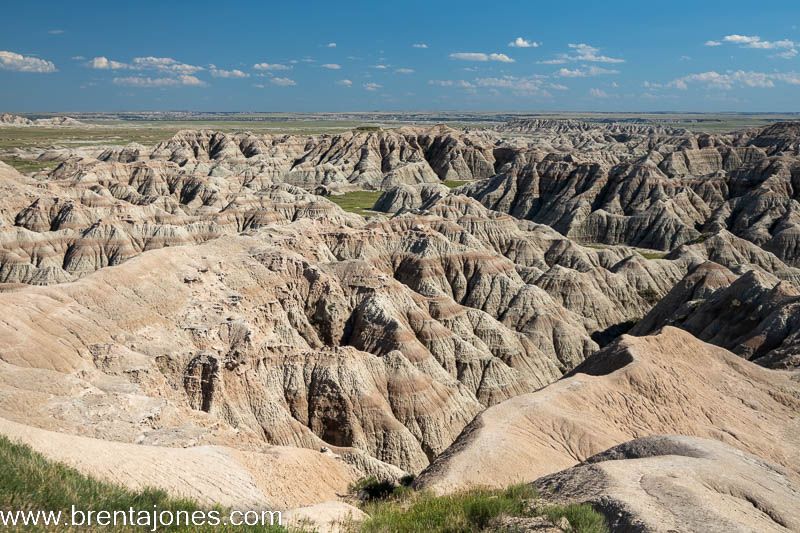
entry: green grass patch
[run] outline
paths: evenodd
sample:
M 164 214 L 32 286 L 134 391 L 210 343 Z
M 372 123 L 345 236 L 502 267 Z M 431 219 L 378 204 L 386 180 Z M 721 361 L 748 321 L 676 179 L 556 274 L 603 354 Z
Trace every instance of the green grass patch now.
M 3 158 L 2 161 L 10 166 L 11 166 L 21 173 L 25 174 L 33 172 L 37 172 L 42 170 L 55 168 L 60 163 L 52 161 L 45 161 L 29 160 L 14 158 Z
M 7 511 L 63 511 L 62 521 L 68 519 L 72 504 L 82 511 L 104 511 L 153 510 L 154 504 L 159 511 L 184 512 L 190 513 L 204 509 L 189 500 L 171 498 L 163 490 L 149 489 L 133 491 L 123 487 L 93 479 L 65 465 L 50 461 L 27 446 L 12 442 L 4 436 L 0 436 L 0 509 Z M 160 527 L 158 531 L 259 531 L 278 532 L 287 530 L 278 526 L 268 527 L 227 526 L 209 527 Z M 221 517 L 227 517 L 228 511 L 217 507 Z M 146 531 L 146 528 L 129 528 L 125 531 Z M 120 531 L 124 529 L 108 527 L 101 529 L 111 531 Z M 40 525 L 38 530 L 48 530 Z
M 638 254 L 648 260 L 655 259 L 662 259 L 668 255 L 668 252 L 654 251 L 649 251 L 637 250 Z
M 544 508 L 543 514 L 549 518 L 553 523 L 557 523 L 562 517 L 566 517 L 574 531 L 582 533 L 608 533 L 609 529 L 604 517 L 587 504 L 571 504 L 569 505 L 552 505 Z
M 442 183 L 451 189 L 456 188 L 472 182 L 469 180 L 446 180 Z
M 366 216 L 373 213 L 372 208 L 382 193 L 382 191 L 367 191 L 366 190 L 349 192 L 341 195 L 333 195 L 326 197 L 341 207 L 345 211 L 358 214 L 362 216 Z
M 466 533 L 492 530 L 494 521 L 501 517 L 522 517 L 545 516 L 554 522 L 565 516 L 577 533 L 606 533 L 608 529 L 602 516 L 587 505 L 543 506 L 532 505 L 538 496 L 534 488 L 526 484 L 519 484 L 500 490 L 476 489 L 443 496 L 435 496 L 425 492 L 403 493 L 402 497 L 392 497 L 384 501 L 366 503 L 362 508 L 371 517 L 361 524 L 360 532 L 369 533 Z

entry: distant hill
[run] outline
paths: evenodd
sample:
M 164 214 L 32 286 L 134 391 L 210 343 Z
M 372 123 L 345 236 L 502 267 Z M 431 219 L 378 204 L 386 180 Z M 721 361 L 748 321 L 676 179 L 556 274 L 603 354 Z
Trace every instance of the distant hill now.
M 3 113 L 0 117 L 0 125 L 10 126 L 31 127 L 39 126 L 44 127 L 79 126 L 84 126 L 84 123 L 70 117 L 62 116 L 32 120 L 25 117 L 8 113 Z

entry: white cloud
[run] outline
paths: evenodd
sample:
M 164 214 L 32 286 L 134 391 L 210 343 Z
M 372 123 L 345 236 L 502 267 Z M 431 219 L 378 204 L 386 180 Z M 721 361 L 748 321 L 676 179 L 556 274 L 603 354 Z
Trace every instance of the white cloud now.
M 90 62 L 89 60 L 88 66 L 93 69 L 104 70 L 109 70 L 126 69 L 131 67 L 124 63 L 111 60 L 103 56 L 93 58 Z
M 60 29 L 50 29 L 52 30 L 48 30 L 48 34 L 53 35 L 60 35 L 65 33 L 64 30 Z
M 512 63 L 515 61 L 505 54 L 499 53 L 491 53 L 491 54 L 472 52 L 458 52 L 449 54 L 450 58 L 455 60 L 472 61 L 485 62 L 490 61 L 494 61 L 508 63 Z
M 427 49 L 428 47 L 429 46 L 425 43 L 415 43 L 411 45 L 414 48 L 423 49 Z
M 179 62 L 172 58 L 166 57 L 158 57 L 148 56 L 146 57 L 137 57 L 132 60 L 131 68 L 135 70 L 157 70 L 162 72 L 166 72 L 191 75 L 199 71 L 204 70 L 203 67 L 187 64 Z
M 589 92 L 590 96 L 594 98 L 608 98 L 610 95 L 601 89 L 597 88 L 591 88 Z
M 798 55 L 798 49 L 794 48 L 792 49 L 786 50 L 775 54 L 774 57 L 778 57 L 786 59 L 790 59 Z
M 608 69 L 600 67 L 592 66 L 587 68 L 578 68 L 574 69 L 562 68 L 557 71 L 554 75 L 558 77 L 577 78 L 598 76 L 599 75 L 619 74 L 619 70 Z
M 488 55 L 484 53 L 459 52 L 457 53 L 451 53 L 449 56 L 451 59 L 469 61 L 488 61 Z
M 347 79 L 344 79 L 337 81 L 336 84 L 342 86 L 346 87 L 350 87 L 354 84 L 353 83 L 351 80 Z
M 16 53 L 8 51 L 0 51 L 0 69 L 23 72 L 40 73 L 51 73 L 57 70 L 53 62 L 30 56 L 26 56 Z
M 376 83 L 370 82 L 369 83 L 365 83 L 363 86 L 365 90 L 370 91 L 376 91 L 384 86 L 381 85 Z
M 546 96 L 551 96 L 544 88 L 544 81 L 539 77 L 520 78 L 512 76 L 506 76 L 499 78 L 495 77 L 479 78 L 475 79 L 475 85 L 479 87 L 485 87 L 509 89 L 518 94 Z
M 331 70 L 337 70 L 341 69 L 341 65 L 333 63 L 327 63 L 320 66 L 322 67 Z
M 705 43 L 706 46 L 720 46 L 725 43 L 737 45 L 742 48 L 758 49 L 776 51 L 773 57 L 778 57 L 786 59 L 790 59 L 798 55 L 800 47 L 800 43 L 788 39 L 784 39 L 773 41 L 762 40 L 759 36 L 753 35 L 748 35 L 732 34 L 724 36 L 721 41 L 712 40 Z
M 86 66 L 95 69 L 106 70 L 128 69 L 141 71 L 150 70 L 158 71 L 163 73 L 189 75 L 194 74 L 205 69 L 203 67 L 182 63 L 172 58 L 166 57 L 155 57 L 151 56 L 143 57 L 136 57 L 129 63 L 111 60 L 104 56 L 99 56 L 92 59 Z
M 489 60 L 492 61 L 497 61 L 507 63 L 513 63 L 514 61 L 513 59 L 509 57 L 505 54 L 499 53 L 493 53 L 489 55 Z
M 575 50 L 577 59 L 583 61 L 609 63 L 624 63 L 623 59 L 611 57 L 597 54 L 600 50 L 598 48 L 582 43 L 580 44 L 569 44 L 568 47 Z
M 769 73 L 739 70 L 722 73 L 710 71 L 692 74 L 677 78 L 665 85 L 653 84 L 645 81 L 645 87 L 652 88 L 667 87 L 685 90 L 692 84 L 700 85 L 709 88 L 725 90 L 729 90 L 735 87 L 768 88 L 774 87 L 776 81 L 800 86 L 800 75 L 794 72 L 780 73 Z
M 270 78 L 270 82 L 274 85 L 281 86 L 295 86 L 297 82 L 287 77 L 274 77 Z
M 192 75 L 182 75 L 177 77 L 182 85 L 195 86 L 206 86 L 207 84 L 203 81 Z
M 613 64 L 626 62 L 620 58 L 616 58 L 600 54 L 600 49 L 583 43 L 575 44 L 572 43 L 567 45 L 573 52 L 559 54 L 554 58 L 538 62 L 541 64 L 563 64 L 569 62 L 590 62 L 609 63 Z
M 773 74 L 773 78 L 780 81 L 793 85 L 800 85 L 800 74 L 792 72 L 790 73 L 781 73 Z
M 429 80 L 427 84 L 443 87 L 475 88 L 474 84 L 465 80 Z
M 472 81 L 462 80 L 429 80 L 427 84 L 442 87 L 452 87 L 464 89 L 473 92 L 481 88 L 489 89 L 490 93 L 498 94 L 502 89 L 509 91 L 516 95 L 521 96 L 552 97 L 550 90 L 563 91 L 569 88 L 563 85 L 547 82 L 547 76 L 536 75 L 526 77 L 506 76 L 499 77 L 485 77 L 477 78 Z
M 415 72 L 414 69 L 408 68 L 399 68 L 395 70 L 396 73 L 403 74 L 411 74 Z
M 289 70 L 293 67 L 282 64 L 274 63 L 272 64 L 263 62 L 265 63 L 258 63 L 253 65 L 254 70 L 269 71 L 282 71 Z
M 334 42 L 330 42 L 326 44 L 327 49 L 328 48 L 336 48 L 337 44 Z
M 227 70 L 223 69 L 219 69 L 213 66 L 210 68 L 210 72 L 213 77 L 220 78 L 245 78 L 249 77 L 249 74 L 241 70 L 237 69 Z
M 540 43 L 535 41 L 530 41 L 525 39 L 521 37 L 517 37 L 517 38 L 509 43 L 508 44 L 509 47 L 522 48 L 535 48 L 540 46 Z
M 169 77 L 157 78 L 133 76 L 127 77 L 118 77 L 113 79 L 114 84 L 127 86 L 147 88 L 173 87 L 180 86 L 204 86 L 207 84 L 193 75 L 181 75 L 177 77 Z
M 378 65 L 374 65 L 371 67 L 377 69 L 381 70 L 384 70 L 388 68 L 388 66 L 383 64 L 376 64 Z

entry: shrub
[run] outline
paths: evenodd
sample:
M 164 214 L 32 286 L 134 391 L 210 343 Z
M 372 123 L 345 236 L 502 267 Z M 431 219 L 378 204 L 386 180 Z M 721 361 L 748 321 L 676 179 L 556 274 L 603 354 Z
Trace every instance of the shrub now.
M 603 516 L 587 504 L 572 504 L 568 505 L 552 505 L 544 508 L 544 515 L 548 517 L 553 523 L 557 523 L 561 517 L 566 517 L 573 529 L 574 530 L 581 533 L 607 533 L 609 530 Z

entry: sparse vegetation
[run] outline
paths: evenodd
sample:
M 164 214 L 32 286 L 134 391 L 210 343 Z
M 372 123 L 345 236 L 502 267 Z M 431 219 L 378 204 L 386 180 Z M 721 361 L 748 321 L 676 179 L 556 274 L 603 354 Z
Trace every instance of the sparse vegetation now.
M 665 252 L 656 251 L 652 251 L 636 250 L 643 258 L 650 260 L 655 259 L 663 259 L 669 253 Z
M 55 168 L 58 164 L 57 162 L 51 161 L 28 160 L 16 158 L 3 158 L 2 161 L 10 166 L 14 167 L 18 171 L 24 174 L 32 172 L 36 172 L 41 170 Z
M 435 496 L 426 492 L 416 492 L 409 488 L 414 478 L 409 476 L 396 483 L 380 481 L 372 477 L 357 482 L 350 488 L 363 502 L 362 507 L 370 517 L 365 522 L 347 524 L 349 530 L 355 532 L 408 532 L 457 533 L 491 530 L 494 520 L 505 516 L 512 517 L 545 516 L 555 523 L 562 517 L 567 517 L 574 531 L 581 533 L 602 533 L 607 531 L 603 517 L 587 505 L 534 505 L 537 495 L 536 490 L 527 484 L 515 485 L 502 490 L 477 489 L 444 496 Z M 50 461 L 27 446 L 12 442 L 0 435 L 0 510 L 48 510 L 68 512 L 72 504 L 83 510 L 104 510 L 153 509 L 154 504 L 160 510 L 194 512 L 203 509 L 192 501 L 171 498 L 164 491 L 153 489 L 134 491 L 90 478 L 67 466 Z M 211 526 L 203 528 L 162 527 L 159 531 L 249 531 L 278 532 L 287 530 L 281 527 Z M 228 512 L 218 508 L 223 517 Z M 105 528 L 111 532 L 123 529 Z
M 369 191 L 363 190 L 361 191 L 354 191 L 339 195 L 332 195 L 327 198 L 340 206 L 343 210 L 365 216 L 372 212 L 372 208 L 382 193 L 382 191 Z
M 381 500 L 403 498 L 412 492 L 410 487 L 414 480 L 414 475 L 408 475 L 400 479 L 398 483 L 387 480 L 379 480 L 373 476 L 362 479 L 351 485 L 349 491 L 351 495 L 364 502 Z
M 699 244 L 704 242 L 709 239 L 712 235 L 711 233 L 704 233 L 686 243 L 688 245 Z
M 569 505 L 554 505 L 548 506 L 543 509 L 543 513 L 555 524 L 563 517 L 567 519 L 574 531 L 581 533 L 607 533 L 609 530 L 604 517 L 587 504 L 573 504 Z
M 83 511 L 118 510 L 152 510 L 156 505 L 159 510 L 176 512 L 185 511 L 190 513 L 203 509 L 192 501 L 172 498 L 163 490 L 149 489 L 133 491 L 120 486 L 95 480 L 67 466 L 50 461 L 27 446 L 12 442 L 4 436 L 0 436 L 0 508 L 4 511 L 61 511 L 68 515 L 72 504 Z M 286 530 L 279 526 L 267 527 L 227 526 L 209 527 L 176 528 L 162 527 L 158 531 L 258 531 L 277 532 Z M 217 509 L 221 516 L 226 516 L 228 511 Z M 128 528 L 127 531 L 148 530 Z M 116 530 L 109 527 L 103 529 L 110 531 Z M 66 530 L 62 526 L 59 531 Z
M 471 182 L 470 180 L 446 180 L 442 183 L 451 189 L 456 188 Z
M 502 490 L 476 489 L 439 497 L 425 492 L 404 493 L 402 497 L 392 497 L 386 500 L 368 502 L 363 507 L 370 518 L 361 524 L 360 531 L 367 533 L 420 533 L 425 532 L 452 533 L 492 531 L 495 520 L 505 517 L 525 517 L 544 516 L 555 523 L 562 517 L 567 517 L 574 531 L 582 533 L 600 533 L 608 531 L 603 517 L 588 505 L 544 506 L 533 505 L 538 495 L 532 486 L 521 483 Z

